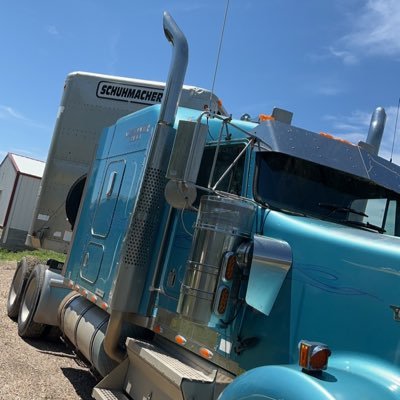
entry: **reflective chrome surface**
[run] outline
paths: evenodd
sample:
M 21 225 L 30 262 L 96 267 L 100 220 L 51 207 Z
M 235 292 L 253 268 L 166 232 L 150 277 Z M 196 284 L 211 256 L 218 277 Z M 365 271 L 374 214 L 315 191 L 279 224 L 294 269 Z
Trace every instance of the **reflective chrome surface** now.
M 287 242 L 258 235 L 254 235 L 254 247 L 246 296 L 246 303 L 266 315 L 269 315 L 285 278 L 291 266 L 292 260 L 292 254 L 290 246 Z
M 208 323 L 212 310 L 212 305 L 218 280 L 221 264 L 224 254 L 228 251 L 235 250 L 245 238 L 250 236 L 256 207 L 251 203 L 240 200 L 229 199 L 216 196 L 206 196 L 202 199 L 197 221 L 191 252 L 189 257 L 188 266 L 181 289 L 178 310 L 185 317 L 193 321 L 201 323 Z

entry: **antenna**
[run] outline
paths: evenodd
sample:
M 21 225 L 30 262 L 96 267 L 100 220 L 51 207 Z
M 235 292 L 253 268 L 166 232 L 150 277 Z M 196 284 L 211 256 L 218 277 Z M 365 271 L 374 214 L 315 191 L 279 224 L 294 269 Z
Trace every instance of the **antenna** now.
M 226 5 L 224 19 L 221 34 L 218 51 L 217 56 L 216 64 L 214 73 L 211 91 L 209 105 L 210 112 L 211 110 L 212 99 L 214 94 L 214 89 L 219 62 L 223 39 L 226 23 L 230 0 L 227 0 Z
M 400 102 L 400 96 L 399 99 L 398 104 L 396 117 L 394 130 L 393 139 L 392 148 L 391 153 L 390 162 L 392 162 L 393 153 L 394 149 L 395 140 L 397 128 L 398 118 L 399 114 Z

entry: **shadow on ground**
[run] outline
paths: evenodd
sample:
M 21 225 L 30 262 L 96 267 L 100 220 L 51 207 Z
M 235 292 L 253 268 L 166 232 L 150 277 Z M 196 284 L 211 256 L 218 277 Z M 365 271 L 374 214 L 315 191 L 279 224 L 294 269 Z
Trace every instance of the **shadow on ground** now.
M 37 349 L 38 352 L 51 355 L 57 357 L 74 359 L 77 366 L 76 368 L 70 367 L 62 367 L 60 368 L 65 377 L 68 379 L 79 397 L 84 400 L 91 400 L 93 399 L 91 395 L 93 388 L 98 382 L 98 377 L 94 376 L 85 362 L 81 359 L 60 339 L 56 337 L 46 337 L 46 340 L 41 340 L 25 339 L 25 342 Z
M 65 377 L 70 381 L 79 397 L 84 400 L 91 400 L 93 399 L 91 395 L 93 387 L 96 385 L 97 381 L 94 377 L 89 371 L 85 371 L 81 369 L 67 368 L 61 368 L 62 371 Z
M 59 335 L 55 334 L 56 335 L 47 335 L 43 338 L 35 339 L 23 339 L 26 343 L 35 348 L 40 352 L 46 354 L 50 354 L 56 356 L 70 358 L 77 358 L 70 347 L 60 339 Z

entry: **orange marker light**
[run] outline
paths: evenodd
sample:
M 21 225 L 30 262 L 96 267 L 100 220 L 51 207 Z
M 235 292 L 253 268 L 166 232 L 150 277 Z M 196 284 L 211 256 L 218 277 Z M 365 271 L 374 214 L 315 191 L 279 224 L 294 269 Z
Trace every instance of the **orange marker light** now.
M 260 114 L 259 117 L 259 122 L 261 122 L 275 120 L 275 118 L 273 116 L 264 114 Z
M 334 136 L 328 133 L 324 132 L 320 132 L 319 134 L 324 137 L 341 142 L 347 144 L 351 145 L 353 146 L 354 144 L 344 139 L 337 137 Z
M 231 255 L 228 259 L 226 263 L 225 271 L 224 275 L 224 279 L 227 281 L 233 280 L 236 263 L 237 260 L 235 255 Z
M 299 344 L 299 364 L 304 370 L 309 372 L 325 370 L 327 367 L 328 359 L 331 354 L 331 352 L 327 345 L 321 343 L 302 340 Z
M 212 352 L 208 349 L 203 347 L 199 349 L 199 353 L 203 358 L 210 359 L 213 357 L 213 352 Z
M 302 342 L 300 342 L 299 347 L 299 364 L 302 368 L 306 368 L 308 365 L 308 359 L 309 355 L 308 352 L 310 348 L 310 346 Z
M 332 352 L 328 349 L 321 349 L 311 356 L 310 360 L 310 364 L 314 371 L 315 370 L 323 370 L 327 368 L 328 359 Z
M 324 137 L 331 139 L 334 139 L 334 136 L 328 133 L 324 132 L 320 132 L 319 134 Z
M 227 308 L 229 297 L 229 289 L 226 287 L 225 287 L 220 290 L 219 293 L 219 297 L 217 309 L 217 313 L 221 315 L 224 314 Z
M 187 341 L 184 337 L 180 335 L 176 335 L 175 338 L 175 342 L 180 345 L 185 345 Z
M 154 325 L 153 331 L 158 334 L 162 333 L 163 331 L 162 327 L 160 326 L 162 325 L 156 325 L 155 327 Z

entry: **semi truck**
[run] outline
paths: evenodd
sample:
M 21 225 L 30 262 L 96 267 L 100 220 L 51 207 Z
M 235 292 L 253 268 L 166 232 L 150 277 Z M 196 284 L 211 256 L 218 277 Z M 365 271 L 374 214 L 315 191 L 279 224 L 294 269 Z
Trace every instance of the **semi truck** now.
M 10 288 L 10 299 L 19 298 L 18 332 L 21 337 L 41 337 L 52 327 L 59 329 L 63 337 L 103 377 L 91 393 L 95 399 L 184 399 L 253 400 L 261 398 L 295 400 L 400 399 L 400 302 L 398 289 L 400 280 L 400 167 L 378 156 L 386 116 L 383 108 L 374 111 L 366 141 L 357 144 L 292 126 L 292 113 L 279 109 L 254 121 L 247 115 L 237 121 L 215 106 L 195 107 L 179 105 L 188 58 L 187 39 L 169 14 L 164 12 L 164 32 L 173 49 L 172 62 L 161 104 L 150 105 L 118 119 L 102 131 L 81 192 L 65 263 L 20 263 Z

